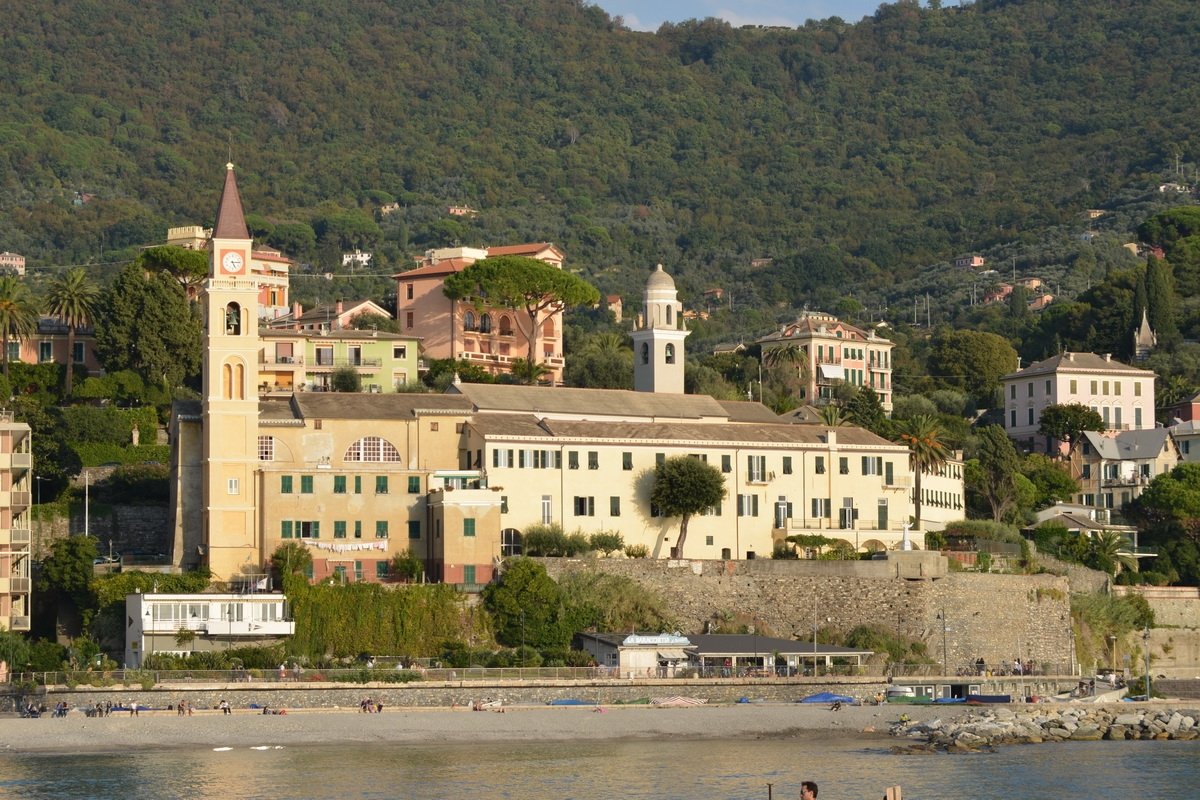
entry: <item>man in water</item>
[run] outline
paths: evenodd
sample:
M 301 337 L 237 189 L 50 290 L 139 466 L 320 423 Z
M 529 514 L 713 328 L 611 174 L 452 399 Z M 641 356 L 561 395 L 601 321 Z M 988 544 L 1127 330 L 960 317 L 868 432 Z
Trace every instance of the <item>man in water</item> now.
M 812 781 L 803 781 L 801 787 L 800 800 L 816 800 L 818 793 L 818 787 L 816 783 Z

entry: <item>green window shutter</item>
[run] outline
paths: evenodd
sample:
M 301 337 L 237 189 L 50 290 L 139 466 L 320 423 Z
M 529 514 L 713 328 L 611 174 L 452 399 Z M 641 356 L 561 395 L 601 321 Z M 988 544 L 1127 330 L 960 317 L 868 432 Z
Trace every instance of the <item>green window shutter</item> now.
M 386 579 L 389 575 L 389 563 L 385 560 L 380 560 L 375 562 L 376 578 L 379 579 Z
M 411 520 L 408 523 L 408 539 L 419 539 L 421 535 L 420 522 L 421 521 Z
M 285 539 L 289 539 L 293 538 L 293 523 L 289 520 L 284 520 L 281 524 L 281 538 Z
M 462 522 L 464 527 L 463 531 L 464 537 L 474 537 L 476 534 L 476 519 L 466 519 Z
M 320 525 L 319 521 L 312 521 L 312 536 L 311 538 L 315 539 L 319 538 L 319 527 Z
M 362 524 L 361 520 L 355 520 L 354 525 L 354 538 L 358 539 L 362 539 Z
M 381 475 L 375 477 L 375 494 L 388 494 L 388 477 L 385 475 Z
M 282 475 L 280 478 L 280 492 L 283 494 L 288 494 L 293 492 L 293 477 L 290 475 Z
M 309 475 L 301 475 L 300 490 L 302 494 L 313 494 L 313 476 Z
M 347 484 L 345 475 L 334 475 L 334 481 L 333 490 L 335 494 L 342 494 L 346 493 Z
M 346 528 L 346 521 L 334 521 L 334 539 L 342 539 L 346 538 L 347 529 Z
M 304 572 L 307 579 L 311 581 L 313 578 L 313 566 L 311 562 L 305 565 Z
M 362 494 L 362 480 L 361 476 L 356 475 L 354 478 L 354 494 Z
M 413 494 L 419 494 L 421 491 L 421 480 L 420 476 L 408 476 L 408 493 Z
M 384 520 L 376 521 L 376 533 L 375 535 L 377 539 L 384 539 L 388 538 L 388 521 Z

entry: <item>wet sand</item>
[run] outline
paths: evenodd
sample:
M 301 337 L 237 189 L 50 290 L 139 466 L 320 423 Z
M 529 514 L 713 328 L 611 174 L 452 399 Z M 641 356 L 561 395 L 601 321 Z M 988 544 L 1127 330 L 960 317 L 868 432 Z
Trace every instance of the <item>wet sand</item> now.
M 674 737 L 722 739 L 739 738 L 792 738 L 859 737 L 888 743 L 888 726 L 906 712 L 913 719 L 951 718 L 956 712 L 943 708 L 912 706 L 878 706 L 846 707 L 834 712 L 826 705 L 774 704 L 745 704 L 670 708 L 639 706 L 570 707 L 510 706 L 503 711 L 466 709 L 387 708 L 381 713 L 363 714 L 357 708 L 290 711 L 279 716 L 239 709 L 229 716 L 209 709 L 182 718 L 172 711 L 141 712 L 136 718 L 123 711 L 104 718 L 90 718 L 75 710 L 63 718 L 22 719 L 13 715 L 0 718 L 0 753 L 115 751 L 150 748 L 200 748 L 372 743 L 468 743 L 478 741 L 539 741 Z

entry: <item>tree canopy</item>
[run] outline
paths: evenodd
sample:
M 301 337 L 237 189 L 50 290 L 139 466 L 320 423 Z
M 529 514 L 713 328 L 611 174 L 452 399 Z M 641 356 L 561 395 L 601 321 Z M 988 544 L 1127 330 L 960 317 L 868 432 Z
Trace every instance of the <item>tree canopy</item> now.
M 1038 432 L 1041 435 L 1067 444 L 1069 450 L 1073 450 L 1085 431 L 1104 431 L 1107 427 L 1097 411 L 1080 403 L 1069 403 L 1048 405 L 1042 412 Z
M 723 475 L 718 469 L 697 458 L 686 456 L 677 456 L 665 459 L 655 467 L 653 487 L 651 491 L 650 499 L 660 515 L 666 517 L 681 517 L 679 538 L 674 550 L 676 558 L 683 558 L 689 520 L 695 514 L 717 505 L 727 494 Z

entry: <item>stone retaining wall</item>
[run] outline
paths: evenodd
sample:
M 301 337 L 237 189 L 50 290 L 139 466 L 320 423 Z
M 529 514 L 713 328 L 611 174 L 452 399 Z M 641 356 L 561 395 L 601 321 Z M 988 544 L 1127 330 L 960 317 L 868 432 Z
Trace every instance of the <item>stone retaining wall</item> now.
M 790 561 L 684 561 L 637 559 L 582 559 L 550 558 L 539 560 L 556 580 L 573 571 L 592 570 L 628 577 L 662 596 L 684 632 L 701 632 L 710 624 L 754 625 L 763 635 L 808 640 L 814 627 L 847 632 L 860 625 L 879 625 L 900 635 L 922 640 L 932 661 L 945 661 L 950 673 L 982 656 L 990 665 L 1019 658 L 1046 666 L 1048 671 L 1068 675 L 1071 656 L 1069 601 L 1071 586 L 1066 577 L 949 573 L 939 579 L 905 579 L 870 570 L 869 565 L 888 562 Z

